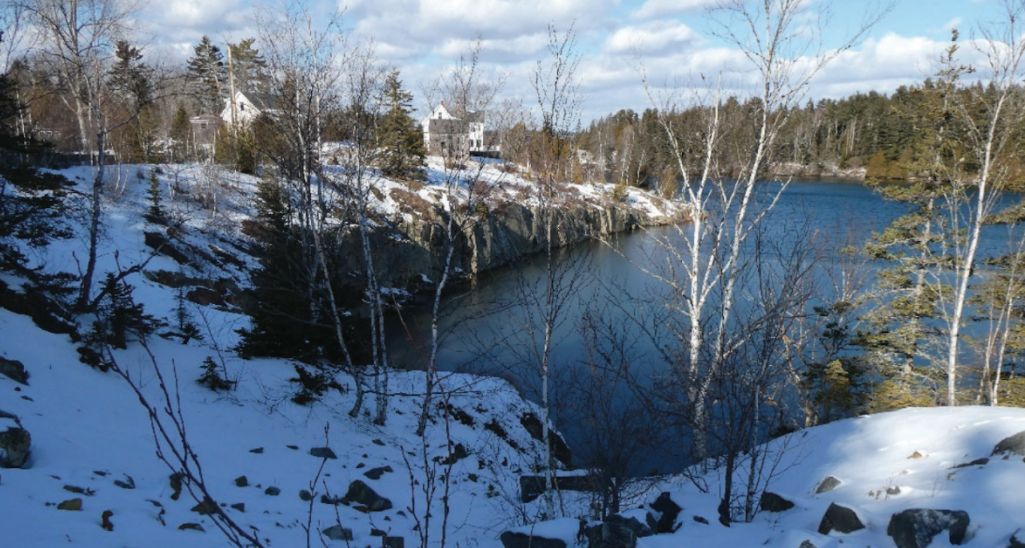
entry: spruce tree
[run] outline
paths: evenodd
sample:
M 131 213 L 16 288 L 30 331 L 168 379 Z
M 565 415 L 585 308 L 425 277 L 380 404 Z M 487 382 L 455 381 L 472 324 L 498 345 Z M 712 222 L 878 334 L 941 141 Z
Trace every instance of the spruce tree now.
M 385 81 L 384 98 L 388 109 L 381 121 L 379 128 L 379 140 L 382 151 L 381 168 L 383 174 L 390 177 L 411 180 L 422 179 L 425 154 L 421 130 L 411 115 L 412 94 L 402 88 L 402 83 L 399 77 L 399 71 L 395 70 L 388 74 Z
M 172 122 L 169 136 L 172 141 L 172 154 L 174 160 L 180 162 L 186 159 L 188 155 L 191 132 L 191 126 L 188 112 L 183 104 L 179 103 Z
M 208 36 L 203 36 L 200 42 L 194 48 L 194 54 L 188 61 L 189 85 L 192 93 L 196 100 L 202 114 L 217 114 L 223 109 L 222 99 L 224 92 L 227 75 L 223 55 L 218 47 L 212 43 Z
M 264 93 L 268 91 L 270 79 L 266 61 L 259 51 L 254 46 L 255 38 L 247 38 L 236 44 L 229 44 L 232 60 L 232 71 L 236 90 L 244 92 Z

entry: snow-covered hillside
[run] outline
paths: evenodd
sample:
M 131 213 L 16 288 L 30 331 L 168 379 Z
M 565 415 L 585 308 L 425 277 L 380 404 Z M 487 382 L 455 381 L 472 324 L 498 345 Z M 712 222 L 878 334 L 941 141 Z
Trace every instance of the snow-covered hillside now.
M 794 504 L 792 508 L 779 512 L 761 511 L 751 523 L 735 523 L 725 528 L 716 521 L 721 479 L 716 471 L 699 477 L 708 484 L 708 493 L 702 493 L 689 478 L 673 477 L 652 485 L 636 496 L 642 506 L 622 513 L 645 524 L 647 514 L 658 516 L 645 502 L 653 502 L 665 491 L 682 510 L 675 521 L 676 533 L 640 537 L 638 547 L 723 546 L 833 547 L 838 546 L 877 547 L 896 546 L 888 531 L 893 514 L 910 509 L 965 511 L 969 519 L 963 545 L 981 547 L 1008 547 L 1015 532 L 1019 541 L 1025 541 L 1025 435 L 1016 437 L 1017 451 L 993 452 L 999 442 L 1025 430 L 1025 408 L 962 407 L 954 408 L 915 408 L 850 419 L 800 431 L 772 442 L 762 449 L 781 456 L 777 476 L 771 481 L 767 490 Z M 852 509 L 864 527 L 847 534 L 833 529 L 828 535 L 818 533 L 828 508 L 833 504 Z M 534 534 L 576 542 L 578 529 L 571 524 L 555 522 L 534 527 Z M 949 528 L 940 528 L 928 547 L 951 546 Z M 530 527 L 517 530 L 529 533 Z

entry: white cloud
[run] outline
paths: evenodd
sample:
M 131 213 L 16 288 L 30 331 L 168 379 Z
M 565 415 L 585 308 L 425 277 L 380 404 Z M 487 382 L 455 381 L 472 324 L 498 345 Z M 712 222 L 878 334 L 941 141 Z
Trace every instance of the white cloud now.
M 667 16 L 680 14 L 689 11 L 693 11 L 715 7 L 719 4 L 720 0 L 646 0 L 631 16 L 636 19 L 650 19 Z
M 637 26 L 627 26 L 616 30 L 606 41 L 605 49 L 608 53 L 617 54 L 659 55 L 693 43 L 697 38 L 697 34 L 685 24 L 671 21 L 655 21 Z

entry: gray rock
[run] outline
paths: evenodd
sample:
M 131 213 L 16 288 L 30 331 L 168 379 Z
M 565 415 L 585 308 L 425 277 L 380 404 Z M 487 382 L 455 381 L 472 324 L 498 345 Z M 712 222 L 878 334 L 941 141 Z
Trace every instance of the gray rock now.
M 404 538 L 395 536 L 383 536 L 382 539 L 382 548 L 404 548 Z
M 850 533 L 857 530 L 863 529 L 865 526 L 854 510 L 834 503 L 831 503 L 824 515 L 818 528 L 818 532 L 825 535 L 834 530 L 843 533 Z
M 28 384 L 29 375 L 25 367 L 20 361 L 7 359 L 0 357 L 0 375 L 3 375 L 21 384 L 26 385 Z
M 927 548 L 935 536 L 944 530 L 949 530 L 949 542 L 954 545 L 961 545 L 964 541 L 970 521 L 969 515 L 963 511 L 922 509 L 909 509 L 893 514 L 887 528 L 887 534 L 892 537 L 898 548 Z
M 338 525 L 334 525 L 323 530 L 322 533 L 327 539 L 338 541 L 349 541 L 353 540 L 353 534 L 351 530 Z
M 1021 456 L 1025 456 L 1025 430 L 1002 440 L 995 446 L 991 455 L 998 455 L 1012 453 Z
M 828 476 L 820 483 L 816 489 L 815 493 L 820 494 L 832 491 L 843 483 L 838 479 L 833 476 Z
M 243 475 L 236 478 L 235 478 L 234 482 L 237 487 L 247 487 L 248 485 L 248 481 L 247 476 Z
M 634 518 L 627 518 L 617 515 L 611 515 L 604 522 L 584 529 L 589 548 L 634 548 L 637 544 L 637 539 L 654 534 L 650 528 Z
M 63 501 L 57 505 L 57 510 L 74 511 L 81 511 L 83 507 L 83 502 L 82 498 L 74 498 Z
M 21 468 L 26 466 L 30 457 L 31 441 L 31 434 L 23 428 L 18 418 L 13 415 L 3 413 L 4 420 L 0 424 L 11 424 L 6 430 L 0 433 L 0 468 Z
M 314 447 L 309 450 L 310 455 L 318 458 L 331 459 L 337 459 L 336 455 L 332 449 L 328 447 Z
M 269 496 L 278 496 L 280 493 L 280 488 L 279 488 L 275 486 L 270 486 L 265 489 L 264 493 Z
M 377 480 L 381 478 L 385 473 L 391 473 L 394 471 L 391 466 L 385 465 L 387 466 L 377 467 L 364 472 L 364 476 L 368 478 L 373 480 Z
M 760 499 L 760 508 L 762 511 L 773 512 L 782 512 L 793 508 L 795 504 L 791 501 L 775 493 L 764 491 Z
M 808 540 L 803 540 L 799 546 L 798 548 L 817 548 L 815 544 Z
M 510 532 L 508 531 L 501 534 L 500 539 L 504 548 L 566 548 L 566 543 L 559 539 L 550 539 L 518 532 Z
M 388 499 L 378 494 L 370 487 L 360 480 L 355 480 L 350 485 L 341 502 L 348 505 L 356 504 L 355 509 L 368 512 L 377 512 L 387 510 L 392 508 L 392 502 Z

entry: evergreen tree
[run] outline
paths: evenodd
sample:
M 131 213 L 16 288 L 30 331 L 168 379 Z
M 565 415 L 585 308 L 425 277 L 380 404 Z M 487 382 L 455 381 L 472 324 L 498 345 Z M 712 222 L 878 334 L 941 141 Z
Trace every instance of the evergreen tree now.
M 223 108 L 223 99 L 227 74 L 222 53 L 218 47 L 212 43 L 208 36 L 203 36 L 199 44 L 194 47 L 194 54 L 188 61 L 189 86 L 201 112 L 205 114 L 212 114 L 219 113 Z
M 424 152 L 422 132 L 411 115 L 412 94 L 402 88 L 402 83 L 399 77 L 399 71 L 395 70 L 386 75 L 384 97 L 388 109 L 381 121 L 379 128 L 379 140 L 382 151 L 381 166 L 382 173 L 390 177 L 415 180 L 423 178 Z
M 161 195 L 158 176 L 156 170 L 152 169 L 149 173 L 149 186 L 147 192 L 150 204 L 146 217 L 147 220 L 154 223 L 163 223 L 165 220 L 165 215 L 161 206 Z
M 265 59 L 254 46 L 255 38 L 247 38 L 236 44 L 229 44 L 231 55 L 232 72 L 234 79 L 234 84 L 237 91 L 261 93 L 266 93 L 269 87 L 270 77 Z
M 188 112 L 183 104 L 179 103 L 172 122 L 169 136 L 172 141 L 172 154 L 175 161 L 182 161 L 186 159 L 190 150 L 191 132 L 191 126 Z

